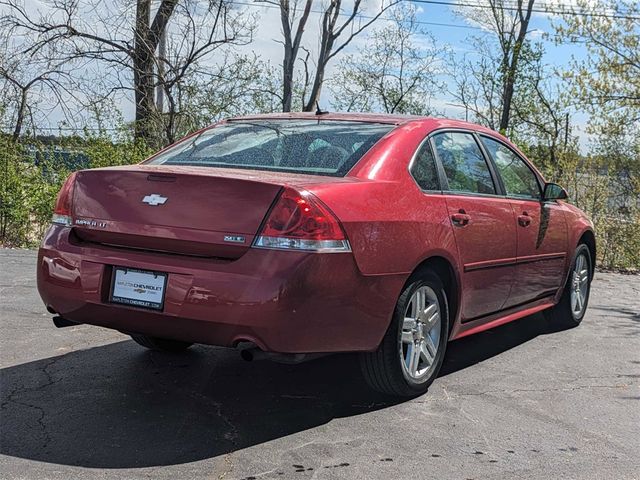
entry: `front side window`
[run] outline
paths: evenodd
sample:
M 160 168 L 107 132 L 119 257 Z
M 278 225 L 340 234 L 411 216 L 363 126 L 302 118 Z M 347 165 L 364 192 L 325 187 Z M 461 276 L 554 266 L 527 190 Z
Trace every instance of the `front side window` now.
M 426 190 L 440 190 L 439 180 L 437 174 L 436 163 L 428 141 L 422 144 L 411 167 L 410 172 L 421 189 Z
M 324 120 L 241 120 L 231 122 L 206 130 L 179 143 L 151 159 L 149 164 L 183 165 L 225 168 L 245 168 L 259 170 L 269 170 L 322 175 L 344 176 L 371 147 L 395 126 L 387 124 Z
M 505 187 L 507 195 L 512 196 L 540 199 L 540 186 L 534 173 L 524 161 L 504 144 L 488 137 L 482 136 L 482 141 L 493 159 Z
M 489 168 L 479 147 L 472 134 L 460 132 L 446 132 L 434 135 L 433 140 L 438 156 L 442 164 L 447 181 L 449 191 L 470 193 L 495 194 L 496 192 Z

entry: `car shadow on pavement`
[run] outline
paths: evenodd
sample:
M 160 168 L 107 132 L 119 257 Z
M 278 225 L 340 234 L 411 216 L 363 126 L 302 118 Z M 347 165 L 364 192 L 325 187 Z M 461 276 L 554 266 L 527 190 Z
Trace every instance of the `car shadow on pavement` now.
M 547 320 L 543 314 L 539 313 L 475 335 L 468 336 L 450 343 L 448 347 L 446 357 L 440 373 L 440 377 L 444 376 L 474 365 L 520 345 L 540 335 L 556 333 L 566 329 Z
M 325 424 L 335 418 L 358 415 L 392 406 L 400 401 L 372 393 L 361 380 L 357 363 L 353 355 L 337 355 L 294 366 L 288 366 L 266 362 L 243 362 L 235 351 L 199 346 L 185 354 L 173 355 L 144 351 L 130 340 L 91 348 L 1 369 L 0 454 L 58 464 L 98 468 L 135 468 L 180 464 L 214 457 Z M 492 357 L 553 329 L 538 315 L 450 344 L 441 375 L 447 375 Z

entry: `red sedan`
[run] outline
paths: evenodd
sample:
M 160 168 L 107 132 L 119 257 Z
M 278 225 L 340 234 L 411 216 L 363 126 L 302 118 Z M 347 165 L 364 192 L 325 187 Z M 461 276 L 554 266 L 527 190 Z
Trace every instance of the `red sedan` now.
M 493 130 L 461 121 L 403 116 L 352 114 L 288 114 L 234 118 L 199 131 L 137 165 L 86 170 L 72 174 L 59 193 L 52 222 L 38 254 L 38 289 L 57 326 L 79 323 L 103 326 L 129 333 L 136 342 L 150 349 L 177 351 L 198 343 L 241 348 L 244 359 L 260 356 L 295 362 L 317 354 L 360 351 L 362 371 L 372 388 L 398 396 L 422 393 L 437 376 L 448 342 L 543 310 L 555 321 L 568 326 L 577 325 L 585 315 L 596 253 L 593 226 L 582 211 L 565 202 L 566 192 L 556 184 L 548 183 L 515 146 Z

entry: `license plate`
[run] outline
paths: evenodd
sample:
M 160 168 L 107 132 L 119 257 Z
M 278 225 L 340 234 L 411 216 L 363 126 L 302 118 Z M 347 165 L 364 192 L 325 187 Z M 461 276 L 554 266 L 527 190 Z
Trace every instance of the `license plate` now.
M 112 285 L 110 298 L 110 302 L 151 309 L 162 310 L 164 302 L 164 296 L 167 278 L 167 274 L 120 267 L 114 267 L 113 272 Z

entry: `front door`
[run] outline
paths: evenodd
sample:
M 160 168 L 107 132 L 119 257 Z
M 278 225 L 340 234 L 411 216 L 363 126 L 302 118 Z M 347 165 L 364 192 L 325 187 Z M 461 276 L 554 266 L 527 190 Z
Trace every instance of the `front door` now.
M 567 246 L 567 228 L 562 207 L 555 202 L 541 202 L 541 186 L 536 175 L 522 158 L 504 144 L 493 138 L 482 136 L 482 141 L 493 160 L 513 209 L 516 218 L 517 242 L 517 256 L 516 279 L 506 306 L 514 306 L 555 293 L 560 286 L 564 277 Z
M 462 287 L 461 312 L 463 321 L 469 321 L 501 310 L 504 306 L 515 278 L 516 238 L 516 224 L 510 200 L 498 195 L 494 177 L 473 133 L 458 131 L 436 133 L 431 140 L 440 162 L 442 180 L 449 216 L 456 240 L 461 267 Z

